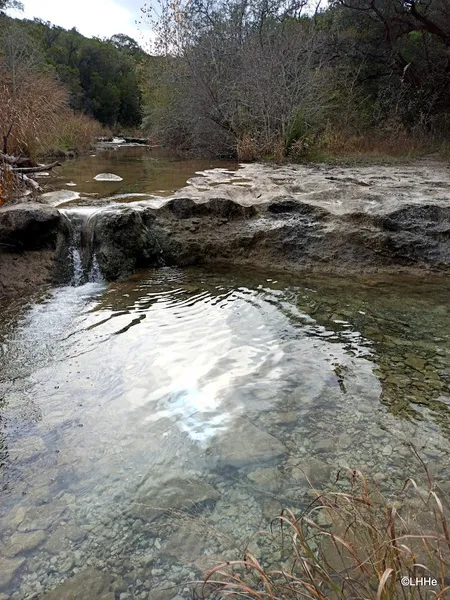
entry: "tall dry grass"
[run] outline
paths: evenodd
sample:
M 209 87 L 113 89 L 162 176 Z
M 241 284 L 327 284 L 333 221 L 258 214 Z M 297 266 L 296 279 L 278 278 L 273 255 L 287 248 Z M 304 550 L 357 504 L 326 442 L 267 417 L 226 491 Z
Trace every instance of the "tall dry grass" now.
M 80 154 L 89 150 L 95 137 L 105 133 L 103 127 L 93 119 L 69 109 L 68 92 L 49 74 L 32 71 L 21 73 L 19 81 L 8 69 L 1 69 L 0 74 L 0 131 L 2 138 L 1 143 L 6 137 L 6 149 L 9 154 L 26 156 L 36 159 L 42 156 L 72 150 Z
M 269 567 L 248 552 L 241 560 L 224 563 L 207 572 L 200 593 L 201 598 L 249 598 L 257 600 L 305 599 L 310 600 L 417 600 L 450 598 L 450 557 L 449 508 L 443 492 L 439 492 L 425 468 L 428 485 L 422 490 L 414 480 L 408 479 L 396 496 L 396 502 L 383 497 L 375 486 L 369 485 L 362 473 L 356 470 L 349 470 L 350 492 L 317 493 L 316 499 L 302 515 L 297 516 L 290 510 L 286 510 L 273 521 L 270 532 L 261 533 L 276 540 L 284 558 L 279 567 Z M 422 578 L 428 578 L 436 580 L 432 585 Z
M 252 162 L 258 160 L 270 160 L 274 162 L 282 162 L 285 157 L 285 143 L 281 136 L 279 137 L 273 137 L 273 139 L 263 141 L 249 134 L 245 134 L 237 141 L 236 152 L 238 160 L 244 162 Z

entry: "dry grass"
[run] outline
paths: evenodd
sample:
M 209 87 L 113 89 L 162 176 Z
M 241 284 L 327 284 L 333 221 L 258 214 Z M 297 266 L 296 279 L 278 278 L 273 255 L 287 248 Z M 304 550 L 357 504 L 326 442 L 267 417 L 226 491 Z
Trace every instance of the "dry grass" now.
M 110 135 L 110 131 L 98 122 L 84 114 L 65 109 L 58 116 L 55 122 L 55 127 L 47 135 L 43 134 L 40 138 L 40 143 L 39 154 L 47 156 L 72 151 L 77 154 L 81 154 L 89 152 L 93 145 L 95 138 Z
M 222 598 L 235 597 L 262 600 L 297 599 L 320 600 L 409 600 L 450 598 L 450 555 L 449 510 L 425 468 L 427 479 L 426 489 L 420 489 L 415 481 L 408 479 L 398 493 L 396 503 L 385 499 L 376 488 L 369 485 L 360 471 L 349 470 L 350 493 L 339 491 L 318 495 L 304 515 L 297 516 L 290 510 L 286 510 L 272 522 L 271 531 L 262 533 L 275 539 L 285 558 L 278 568 L 268 568 L 252 554 L 246 554 L 242 560 L 228 562 L 217 566 L 206 574 L 200 593 L 203 598 Z M 403 586 L 401 580 L 406 577 L 415 578 L 428 577 L 436 580 L 436 585 Z
M 439 148 L 435 140 L 429 137 L 413 135 L 401 128 L 387 127 L 382 131 L 370 131 L 363 134 L 356 134 L 329 128 L 321 134 L 306 136 L 294 143 L 290 149 L 289 158 L 295 161 L 306 161 L 310 160 L 334 163 L 335 162 L 357 162 L 374 163 L 407 160 L 438 150 Z
M 99 123 L 84 115 L 68 110 L 68 92 L 51 76 L 44 73 L 31 72 L 22 74 L 19 84 L 13 81 L 9 70 L 2 70 L 0 74 L 0 134 L 7 137 L 7 150 L 9 154 L 26 156 L 36 159 L 42 156 L 72 150 L 80 154 L 89 150 L 95 137 L 106 133 Z
M 250 162 L 260 160 L 270 160 L 274 162 L 282 162 L 285 157 L 285 145 L 283 139 L 280 137 L 265 141 L 261 141 L 249 134 L 245 134 L 237 143 L 236 151 L 238 160 L 242 162 Z
M 19 195 L 23 190 L 19 179 L 13 172 L 7 164 L 0 160 L 0 206 L 11 200 Z
M 415 137 L 401 130 L 387 133 L 373 133 L 362 135 L 353 135 L 347 136 L 341 132 L 328 133 L 320 142 L 321 149 L 332 154 L 364 154 L 377 155 L 400 156 L 411 156 L 425 150 L 429 145 L 429 140 Z

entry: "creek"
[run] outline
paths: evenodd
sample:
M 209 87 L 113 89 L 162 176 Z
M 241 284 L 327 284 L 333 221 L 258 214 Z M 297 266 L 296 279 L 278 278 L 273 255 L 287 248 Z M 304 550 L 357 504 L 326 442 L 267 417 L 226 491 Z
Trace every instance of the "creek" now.
M 92 257 L 89 265 L 75 252 L 73 285 L 50 287 L 8 308 L 0 321 L 0 458 L 1 466 L 0 545 L 0 597 L 23 600 L 56 592 L 72 577 L 72 598 L 83 599 L 83 572 L 97 591 L 107 584 L 114 598 L 186 599 L 192 597 L 193 582 L 218 561 L 241 557 L 247 547 L 268 566 L 276 559 L 271 544 L 254 538 L 286 505 L 299 512 L 310 502 L 310 483 L 325 490 L 334 484 L 338 470 L 348 465 L 376 478 L 382 492 L 390 497 L 408 476 L 419 477 L 420 467 L 407 444 L 413 443 L 438 481 L 450 481 L 450 346 L 449 281 L 415 277 L 336 277 L 303 274 L 294 276 L 242 268 L 168 268 L 139 270 L 128 279 L 104 283 Z M 175 161 L 167 192 L 207 165 L 192 164 L 181 169 Z M 114 182 L 113 194 L 144 193 L 164 187 L 161 181 L 136 185 L 133 192 Z M 75 180 L 75 172 L 80 169 L 79 187 L 86 169 L 74 160 L 60 172 Z M 113 169 L 97 164 L 89 175 L 100 171 L 120 173 L 121 161 Z

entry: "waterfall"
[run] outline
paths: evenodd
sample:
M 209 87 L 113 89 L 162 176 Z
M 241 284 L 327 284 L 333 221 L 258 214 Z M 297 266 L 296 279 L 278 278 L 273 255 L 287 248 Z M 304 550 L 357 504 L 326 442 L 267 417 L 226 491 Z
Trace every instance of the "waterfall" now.
M 83 209 L 67 209 L 61 211 L 66 218 L 69 226 L 69 244 L 68 257 L 71 273 L 71 278 L 70 283 L 74 286 L 79 286 L 89 282 L 103 282 L 100 266 L 94 248 L 94 240 L 93 215 L 95 211 Z
M 69 249 L 70 256 L 72 263 L 72 272 L 71 285 L 78 286 L 82 284 L 83 278 L 83 269 L 80 251 L 79 248 L 72 244 Z

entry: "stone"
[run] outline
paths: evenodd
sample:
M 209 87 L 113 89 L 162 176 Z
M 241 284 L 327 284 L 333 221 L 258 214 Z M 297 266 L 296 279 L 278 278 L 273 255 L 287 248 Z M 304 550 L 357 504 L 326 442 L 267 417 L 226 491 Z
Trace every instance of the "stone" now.
M 0 249 L 8 248 L 8 252 L 22 252 L 28 250 L 39 250 L 56 247 L 58 233 L 63 225 L 62 217 L 57 209 L 39 204 L 30 202 L 30 203 L 0 207 Z
M 30 508 L 26 513 L 24 518 L 18 527 L 19 532 L 27 532 L 35 530 L 45 530 L 51 526 L 56 520 L 62 516 L 66 509 L 66 506 L 60 501 L 55 501 L 36 507 Z
M 173 535 L 169 539 L 165 548 L 165 553 L 180 559 L 185 563 L 194 561 L 203 554 L 207 539 L 207 533 L 205 529 L 193 524 L 190 524 L 183 526 Z
M 147 600 L 172 600 L 177 594 L 178 587 L 175 583 L 167 582 L 163 588 L 157 589 L 152 589 L 148 595 Z
M 225 466 L 240 467 L 256 463 L 260 464 L 274 461 L 281 458 L 287 453 L 287 449 L 278 439 L 254 425 L 247 418 L 238 418 L 229 428 L 215 438 L 211 444 L 210 450 L 211 454 L 220 466 Z
M 328 438 L 319 438 L 313 442 L 313 447 L 315 452 L 320 453 L 331 453 L 335 451 L 336 449 L 335 443 L 330 439 Z
M 270 498 L 263 501 L 263 515 L 266 520 L 271 521 L 275 519 L 281 515 L 283 508 L 282 504 L 278 501 L 274 499 Z
M 123 178 L 115 174 L 109 173 L 101 173 L 97 175 L 94 178 L 95 181 L 104 182 L 118 182 L 123 181 Z
M 352 445 L 353 441 L 352 437 L 348 434 L 344 433 L 339 436 L 338 441 L 339 447 L 345 450 L 346 449 L 350 448 Z
M 165 513 L 169 513 L 173 511 L 190 511 L 199 509 L 209 505 L 213 506 L 220 496 L 220 492 L 209 483 L 193 478 L 172 478 L 161 482 L 144 482 L 136 496 L 130 508 L 130 512 L 132 516 L 146 520 L 152 520 Z
M 52 591 L 43 596 L 41 600 L 115 600 L 115 594 L 111 591 L 112 585 L 112 578 L 106 573 L 92 569 L 86 569 L 65 582 Z
M 25 558 L 14 558 L 12 559 L 0 557 L 0 589 L 5 588 L 13 579 L 17 572 L 25 562 Z
M 272 492 L 279 491 L 282 484 L 282 476 L 280 472 L 277 468 L 258 468 L 248 474 L 248 478 L 252 483 L 253 485 L 259 489 Z
M 53 554 L 57 554 L 68 549 L 69 541 L 77 542 L 85 538 L 87 534 L 86 531 L 75 525 L 60 525 L 49 537 L 45 545 L 45 550 Z
M 315 458 L 309 458 L 301 461 L 296 461 L 296 464 L 293 464 L 291 468 L 290 478 L 292 482 L 303 487 L 309 487 L 312 485 L 320 488 L 322 486 L 330 480 L 332 472 L 332 467 L 322 461 Z
M 34 531 L 29 533 L 21 533 L 17 532 L 12 535 L 9 541 L 9 543 L 2 548 L 1 552 L 4 556 L 13 557 L 23 552 L 27 552 L 33 550 L 41 544 L 46 537 L 45 531 Z
M 406 365 L 420 372 L 424 372 L 426 361 L 421 358 L 413 355 L 409 355 L 404 361 L 405 365 Z

